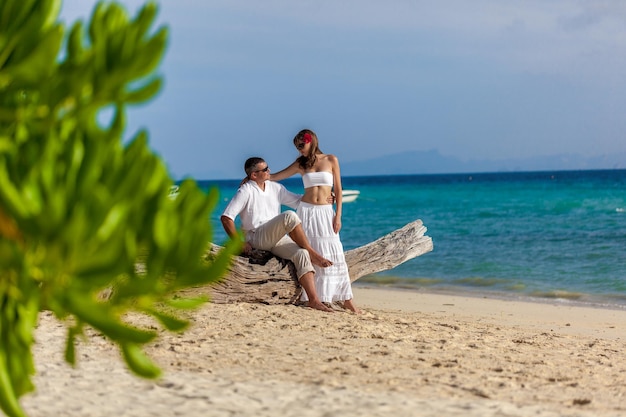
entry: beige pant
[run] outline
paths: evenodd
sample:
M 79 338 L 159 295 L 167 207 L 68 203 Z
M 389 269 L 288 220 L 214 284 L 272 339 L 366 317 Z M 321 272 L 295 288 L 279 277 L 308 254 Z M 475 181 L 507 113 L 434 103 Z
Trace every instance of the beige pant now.
M 314 272 L 308 251 L 298 246 L 288 235 L 301 221 L 295 212 L 291 211 L 285 211 L 254 230 L 248 233 L 248 240 L 253 248 L 270 251 L 275 255 L 281 258 L 291 260 L 295 266 L 297 276 L 299 280 L 305 273 Z

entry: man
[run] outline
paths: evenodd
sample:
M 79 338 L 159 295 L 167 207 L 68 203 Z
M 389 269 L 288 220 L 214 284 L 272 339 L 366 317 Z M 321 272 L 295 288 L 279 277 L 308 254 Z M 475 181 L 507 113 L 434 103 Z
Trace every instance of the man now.
M 237 229 L 235 225 L 235 219 L 239 214 L 245 236 L 244 254 L 249 254 L 253 248 L 270 251 L 276 256 L 291 260 L 295 266 L 298 279 L 307 295 L 309 307 L 328 312 L 334 311 L 321 302 L 315 290 L 313 264 L 323 267 L 333 265 L 330 261 L 324 258 L 312 248 L 304 233 L 299 217 L 292 211 L 281 212 L 281 204 L 295 209 L 300 201 L 301 196 L 288 191 L 283 185 L 269 180 L 270 176 L 268 164 L 261 158 L 254 157 L 247 159 L 244 166 L 247 181 L 243 183 L 222 214 L 221 221 L 225 231 L 232 238 L 237 237 Z

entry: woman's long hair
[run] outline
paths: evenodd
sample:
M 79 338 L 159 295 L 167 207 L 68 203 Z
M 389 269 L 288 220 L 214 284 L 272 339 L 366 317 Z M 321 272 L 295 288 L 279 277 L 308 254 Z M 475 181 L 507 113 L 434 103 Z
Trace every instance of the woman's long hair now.
M 317 136 L 312 130 L 307 129 L 303 129 L 294 137 L 293 142 L 296 147 L 300 143 L 310 143 L 311 145 L 309 151 L 307 155 L 301 155 L 297 160 L 301 168 L 305 170 L 311 169 L 315 164 L 317 160 L 317 155 L 323 153 L 319 148 L 319 144 Z

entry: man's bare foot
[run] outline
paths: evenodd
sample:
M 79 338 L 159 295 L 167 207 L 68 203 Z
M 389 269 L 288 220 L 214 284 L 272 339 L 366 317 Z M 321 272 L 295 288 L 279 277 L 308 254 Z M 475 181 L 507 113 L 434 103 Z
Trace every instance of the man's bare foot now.
M 308 307 L 314 309 L 326 312 L 333 312 L 335 311 L 328 307 L 324 304 L 320 302 L 312 303 L 310 300 L 307 304 Z
M 325 268 L 330 266 L 334 264 L 329 260 L 324 258 L 320 255 L 311 253 L 313 254 L 310 254 L 311 262 L 315 265 Z
M 345 300 L 343 304 L 343 308 L 351 311 L 355 313 L 356 314 L 361 314 L 362 312 L 361 310 L 356 307 L 353 303 L 351 299 L 349 300 Z

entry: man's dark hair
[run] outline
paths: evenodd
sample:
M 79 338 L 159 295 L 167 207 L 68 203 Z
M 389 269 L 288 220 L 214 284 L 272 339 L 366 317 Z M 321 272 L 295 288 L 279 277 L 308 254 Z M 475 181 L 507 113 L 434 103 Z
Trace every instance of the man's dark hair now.
M 254 172 L 256 165 L 262 162 L 265 162 L 263 158 L 257 157 L 252 157 L 247 159 L 244 165 L 244 169 L 245 171 L 247 176 L 249 177 L 252 172 Z

